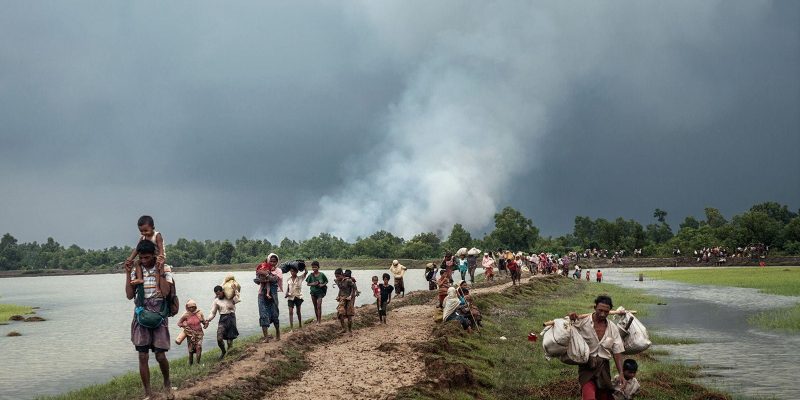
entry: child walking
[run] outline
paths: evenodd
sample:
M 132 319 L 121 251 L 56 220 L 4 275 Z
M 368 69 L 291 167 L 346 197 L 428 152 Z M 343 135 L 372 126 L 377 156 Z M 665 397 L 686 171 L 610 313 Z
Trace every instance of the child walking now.
M 138 219 L 137 223 L 140 234 L 139 242 L 146 240 L 153 242 L 156 247 L 156 264 L 159 268 L 163 268 L 166 259 L 163 238 L 160 232 L 156 231 L 154 225 L 154 220 L 151 216 L 143 215 Z M 135 277 L 130 283 L 134 285 L 143 283 L 143 276 L 141 266 L 137 264 L 135 267 Z M 128 267 L 132 265 L 138 253 L 135 247 L 130 256 L 126 260 L 124 265 Z
M 378 287 L 379 294 L 378 305 L 379 321 L 386 325 L 386 319 L 388 308 L 389 303 L 391 302 L 391 298 L 394 287 L 389 284 L 390 276 L 387 272 L 382 275 L 383 283 L 379 284 Z M 377 277 L 373 277 L 375 281 Z
M 289 311 L 290 329 L 293 329 L 293 313 L 296 306 L 296 310 L 299 327 L 302 328 L 301 306 L 303 302 L 302 289 L 302 284 L 308 272 L 307 269 L 302 276 L 298 276 L 298 270 L 296 266 L 292 265 L 289 268 L 290 276 L 288 280 L 286 293 L 285 297 L 287 300 Z
M 199 365 L 202 353 L 202 343 L 204 335 L 203 326 L 206 322 L 202 311 L 197 306 L 195 300 L 189 299 L 185 306 L 186 312 L 180 318 L 177 325 L 183 329 L 174 342 L 179 345 L 183 342 L 183 340 L 188 338 L 187 345 L 189 356 L 189 365 L 193 365 L 194 361 L 194 354 Z

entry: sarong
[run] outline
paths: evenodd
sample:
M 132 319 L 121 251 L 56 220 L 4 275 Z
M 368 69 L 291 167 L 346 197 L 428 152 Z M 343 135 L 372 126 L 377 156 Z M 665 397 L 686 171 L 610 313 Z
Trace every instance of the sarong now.
M 139 325 L 134 314 L 131 326 L 131 341 L 138 350 L 147 347 L 147 349 L 169 350 L 171 345 L 167 318 L 164 318 L 161 325 L 154 329 L 147 328 Z M 144 299 L 144 307 L 149 310 L 155 312 L 160 312 L 163 298 L 158 297 Z
M 271 290 L 272 298 L 270 301 L 262 294 L 260 294 L 258 299 L 259 317 L 259 325 L 262 327 L 267 327 L 274 323 L 279 323 L 279 313 L 277 291 L 276 287 L 273 286 Z
M 188 349 L 190 353 L 196 353 L 202 351 L 202 342 L 204 337 L 204 333 L 202 329 L 198 330 L 190 329 L 192 328 L 185 327 L 183 331 L 186 335 Z
M 588 363 L 579 365 L 578 373 L 579 375 L 579 382 L 581 386 L 590 381 L 594 381 L 598 389 L 605 390 L 613 390 L 610 373 L 610 363 L 608 359 L 595 356 L 596 357 L 590 357 Z
M 354 301 L 348 297 L 339 296 L 337 299 L 338 304 L 337 309 L 337 317 L 351 317 L 355 315 L 354 306 Z
M 236 324 L 236 318 L 235 313 L 231 313 L 227 314 L 221 314 L 220 316 L 218 328 L 217 333 L 217 340 L 232 340 L 237 338 L 239 334 Z
M 404 289 L 403 278 L 401 277 L 395 277 L 394 280 L 394 285 L 395 293 L 397 294 L 404 293 Z

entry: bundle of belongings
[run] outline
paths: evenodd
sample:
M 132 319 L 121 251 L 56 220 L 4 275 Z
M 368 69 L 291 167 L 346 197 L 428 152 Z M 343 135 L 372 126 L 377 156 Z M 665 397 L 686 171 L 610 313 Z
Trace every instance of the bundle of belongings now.
M 222 286 L 225 298 L 229 300 L 233 299 L 235 295 L 235 292 L 241 292 L 241 286 L 235 279 L 234 275 L 227 275 L 224 280 L 221 286 Z
M 556 358 L 567 364 L 573 365 L 584 364 L 588 362 L 590 352 L 587 344 L 576 328 L 573 328 L 573 323 L 568 317 L 545 323 L 546 326 L 540 335 L 546 359 Z M 621 307 L 611 313 L 616 315 L 608 321 L 617 325 L 623 340 L 625 350 L 623 354 L 631 355 L 641 353 L 650 347 L 651 343 L 644 325 L 630 312 Z M 589 318 L 592 314 L 584 314 L 578 318 Z
M 280 265 L 281 270 L 284 274 L 288 273 L 293 266 L 299 273 L 305 271 L 306 267 L 305 261 L 301 259 L 292 261 L 286 262 Z

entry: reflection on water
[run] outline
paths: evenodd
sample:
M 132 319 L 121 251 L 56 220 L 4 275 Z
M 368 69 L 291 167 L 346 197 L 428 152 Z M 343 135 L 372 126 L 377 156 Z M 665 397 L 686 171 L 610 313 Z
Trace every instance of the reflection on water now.
M 130 325 L 134 303 L 126 299 L 124 292 L 124 276 L 120 274 L 81 276 L 31 277 L 0 279 L 0 294 L 2 302 L 42 307 L 37 313 L 49 321 L 36 323 L 14 323 L 0 326 L 0 399 L 28 399 L 40 395 L 57 394 L 91 384 L 101 383 L 116 375 L 137 369 L 138 363 L 130 338 Z M 208 316 L 213 298 L 213 287 L 222 282 L 227 272 L 193 272 L 176 274 L 176 287 L 182 304 L 190 298 L 195 300 Z M 245 336 L 259 333 L 257 302 L 257 285 L 252 282 L 255 272 L 237 271 L 235 275 L 242 285 L 242 302 L 237 305 L 237 322 L 240 333 Z M 387 271 L 355 270 L 353 274 L 362 293 L 356 300 L 359 305 L 373 302 L 370 291 L 371 277 Z M 411 270 L 406 274 L 405 283 L 408 292 L 427 288 L 423 270 Z M 323 302 L 323 314 L 335 311 L 335 298 L 337 291 L 330 282 L 328 293 Z M 314 317 L 308 289 L 304 284 L 303 319 Z M 204 349 L 215 348 L 214 334 L 218 318 L 214 319 L 205 336 Z M 173 344 L 167 355 L 171 359 L 187 356 L 186 347 Z M 288 325 L 288 308 L 282 296 L 280 300 L 280 315 L 282 326 Z M 170 332 L 173 339 L 179 332 L 177 317 L 170 319 Z M 7 333 L 14 330 L 21 332 L 21 337 L 6 337 Z M 332 282 L 333 271 L 324 271 Z
M 800 399 L 800 390 L 795 381 L 800 372 L 797 359 L 800 354 L 800 336 L 763 331 L 746 323 L 748 316 L 766 309 L 791 306 L 800 301 L 797 297 L 764 294 L 754 289 L 685 284 L 671 281 L 647 280 L 647 269 L 638 270 L 609 270 L 603 272 L 608 282 L 627 287 L 642 289 L 665 300 L 666 306 L 654 307 L 654 311 L 642 319 L 647 326 L 666 336 L 697 339 L 702 343 L 676 346 L 661 346 L 670 352 L 673 357 L 690 364 L 702 365 L 704 378 L 699 379 L 701 383 L 720 388 L 739 394 L 759 398 Z M 645 282 L 637 282 L 638 272 L 645 273 Z

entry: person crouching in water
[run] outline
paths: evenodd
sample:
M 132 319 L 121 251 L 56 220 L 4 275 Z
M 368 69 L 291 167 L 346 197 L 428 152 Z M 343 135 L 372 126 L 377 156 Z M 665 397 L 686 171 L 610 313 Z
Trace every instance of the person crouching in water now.
M 348 332 L 352 334 L 352 318 L 355 314 L 354 307 L 356 288 L 355 283 L 351 277 L 350 270 L 343 272 L 341 268 L 337 268 L 335 271 L 335 282 L 339 290 L 337 297 L 338 306 L 337 307 L 337 316 L 340 322 L 342 329 L 341 334 L 348 333 Z M 345 326 L 345 318 L 347 321 L 347 326 Z
M 224 357 L 228 351 L 232 346 L 233 340 L 237 338 L 239 334 L 236 323 L 236 319 L 235 312 L 236 304 L 240 302 L 240 297 L 237 290 L 231 300 L 225 297 L 223 287 L 218 285 L 214 287 L 215 298 L 211 310 L 211 314 L 203 326 L 207 328 L 209 323 L 213 320 L 219 311 L 220 317 L 216 337 L 218 346 L 221 351 L 220 360 Z M 227 351 L 225 346 L 227 340 Z
M 384 273 L 382 276 L 383 283 L 378 285 L 379 292 L 378 309 L 379 314 L 379 318 L 382 323 L 386 324 L 386 317 L 388 309 L 388 304 L 390 303 L 393 290 L 394 290 L 393 286 L 389 284 L 390 276 L 388 273 Z
M 617 371 L 621 374 L 618 380 L 619 387 L 624 390 L 626 386 L 626 381 L 622 363 L 623 342 L 617 326 L 606 319 L 613 306 L 612 299 L 605 295 L 600 295 L 595 300 L 594 312 L 590 316 L 580 319 L 577 314 L 573 312 L 569 316 L 573 323 L 572 327 L 578 331 L 589 347 L 590 355 L 587 364 L 579 364 L 578 375 L 579 383 L 581 388 L 582 400 L 610 400 L 614 389 L 610 373 L 610 359 L 613 357 Z
M 202 311 L 197 306 L 194 300 L 189 299 L 185 306 L 186 312 L 180 318 L 177 325 L 183 328 L 182 332 L 176 338 L 175 343 L 179 345 L 183 342 L 183 340 L 188 338 L 187 345 L 189 357 L 188 356 L 189 365 L 193 365 L 194 361 L 194 355 L 196 355 L 198 365 L 201 359 L 202 351 L 202 344 L 204 336 L 203 326 L 206 322 Z
M 623 363 L 623 375 L 626 382 L 624 388 L 622 387 L 618 376 L 615 376 L 613 380 L 614 388 L 614 392 L 613 396 L 614 400 L 630 400 L 637 394 L 640 389 L 640 386 L 636 376 L 638 369 L 638 363 L 633 359 L 626 359 Z

